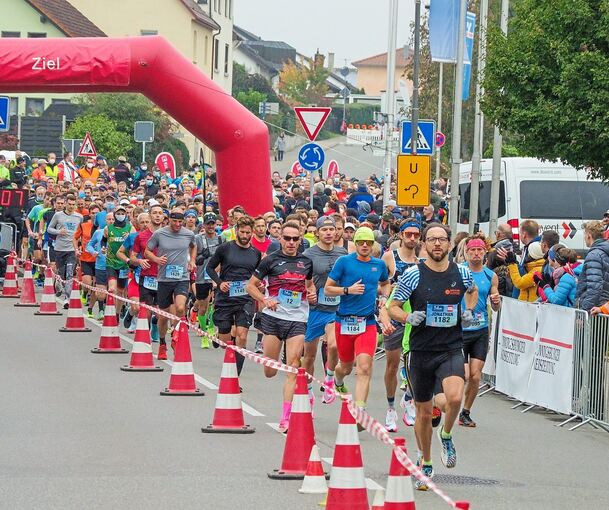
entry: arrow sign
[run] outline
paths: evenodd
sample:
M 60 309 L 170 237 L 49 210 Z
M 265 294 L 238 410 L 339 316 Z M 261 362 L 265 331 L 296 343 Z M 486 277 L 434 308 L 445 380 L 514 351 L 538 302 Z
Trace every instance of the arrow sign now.
M 96 157 L 97 153 L 89 132 L 86 132 L 85 137 L 78 153 L 78 156 L 83 157 Z
M 294 107 L 295 112 L 309 140 L 314 141 L 318 135 L 327 119 L 332 109 L 329 107 Z
M 298 159 L 301 167 L 306 170 L 312 172 L 320 169 L 323 165 L 325 158 L 325 153 L 320 145 L 313 143 L 307 143 L 299 151 Z

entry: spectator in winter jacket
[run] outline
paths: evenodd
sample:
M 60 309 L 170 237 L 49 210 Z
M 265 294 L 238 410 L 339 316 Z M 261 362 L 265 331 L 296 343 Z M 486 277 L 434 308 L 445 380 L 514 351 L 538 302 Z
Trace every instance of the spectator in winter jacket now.
M 547 302 L 552 304 L 570 307 L 575 307 L 577 281 L 582 269 L 582 265 L 578 262 L 576 252 L 560 244 L 556 244 L 548 251 L 547 255 L 548 265 L 551 269 L 552 273 L 552 284 L 547 283 L 544 275 L 536 273 L 534 279 L 539 288 L 538 293 L 542 302 Z
M 584 224 L 584 237 L 586 244 L 589 248 L 589 252 L 586 256 L 581 274 L 578 280 L 577 291 L 577 299 L 579 308 L 589 311 L 594 307 L 598 307 L 609 301 L 609 241 L 603 240 L 604 227 L 601 221 L 594 220 Z
M 374 201 L 374 197 L 370 194 L 365 183 L 366 182 L 359 182 L 358 186 L 357 191 L 350 195 L 346 205 L 348 209 L 351 208 L 358 209 L 358 202 L 362 201 L 366 202 L 371 206 Z
M 540 271 L 544 264 L 543 252 L 539 242 L 535 241 L 528 245 L 527 253 L 522 262 L 526 272 L 522 275 L 513 250 L 508 252 L 505 260 L 508 265 L 508 269 L 510 277 L 515 289 L 519 289 L 518 299 L 524 301 L 533 302 L 537 300 L 537 288 L 534 278 L 534 274 Z

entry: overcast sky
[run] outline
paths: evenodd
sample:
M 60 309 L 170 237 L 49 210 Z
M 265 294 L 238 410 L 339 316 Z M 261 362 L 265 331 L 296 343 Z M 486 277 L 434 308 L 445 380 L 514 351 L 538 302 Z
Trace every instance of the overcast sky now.
M 295 47 L 297 51 L 308 56 L 313 56 L 318 47 L 325 56 L 330 52 L 335 52 L 335 66 L 339 67 L 357 60 L 387 51 L 388 37 L 388 20 L 389 0 L 234 0 L 234 23 L 238 26 L 250 31 L 266 40 L 276 40 L 283 41 Z M 399 8 L 397 48 L 403 47 L 408 41 L 410 24 L 414 13 L 414 0 L 399 0 Z

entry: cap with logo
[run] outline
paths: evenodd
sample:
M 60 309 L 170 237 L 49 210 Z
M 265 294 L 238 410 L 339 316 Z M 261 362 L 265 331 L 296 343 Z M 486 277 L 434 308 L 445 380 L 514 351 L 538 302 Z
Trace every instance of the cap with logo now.
M 333 227 L 337 226 L 335 220 L 331 217 L 327 216 L 323 216 L 317 219 L 316 226 L 319 229 L 323 227 Z
M 211 223 L 215 223 L 217 220 L 217 216 L 213 213 L 206 213 L 203 218 L 203 222 L 206 224 Z
M 355 231 L 356 229 L 355 225 L 353 223 L 347 222 L 346 224 L 345 222 L 344 230 L 351 229 Z

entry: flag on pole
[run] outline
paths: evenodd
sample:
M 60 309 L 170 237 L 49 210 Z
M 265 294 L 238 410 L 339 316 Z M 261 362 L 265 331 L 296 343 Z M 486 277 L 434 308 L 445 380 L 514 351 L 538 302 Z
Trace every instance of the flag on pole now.
M 429 39 L 432 61 L 446 63 L 456 63 L 457 45 L 457 41 L 459 29 L 460 0 L 431 0 L 430 4 L 429 21 Z
M 472 65 L 474 41 L 474 37 L 476 18 L 475 14 L 471 12 L 467 12 L 466 15 L 465 49 L 464 58 L 463 81 L 463 89 L 462 98 L 464 101 L 469 99 L 470 93 L 471 69 Z

